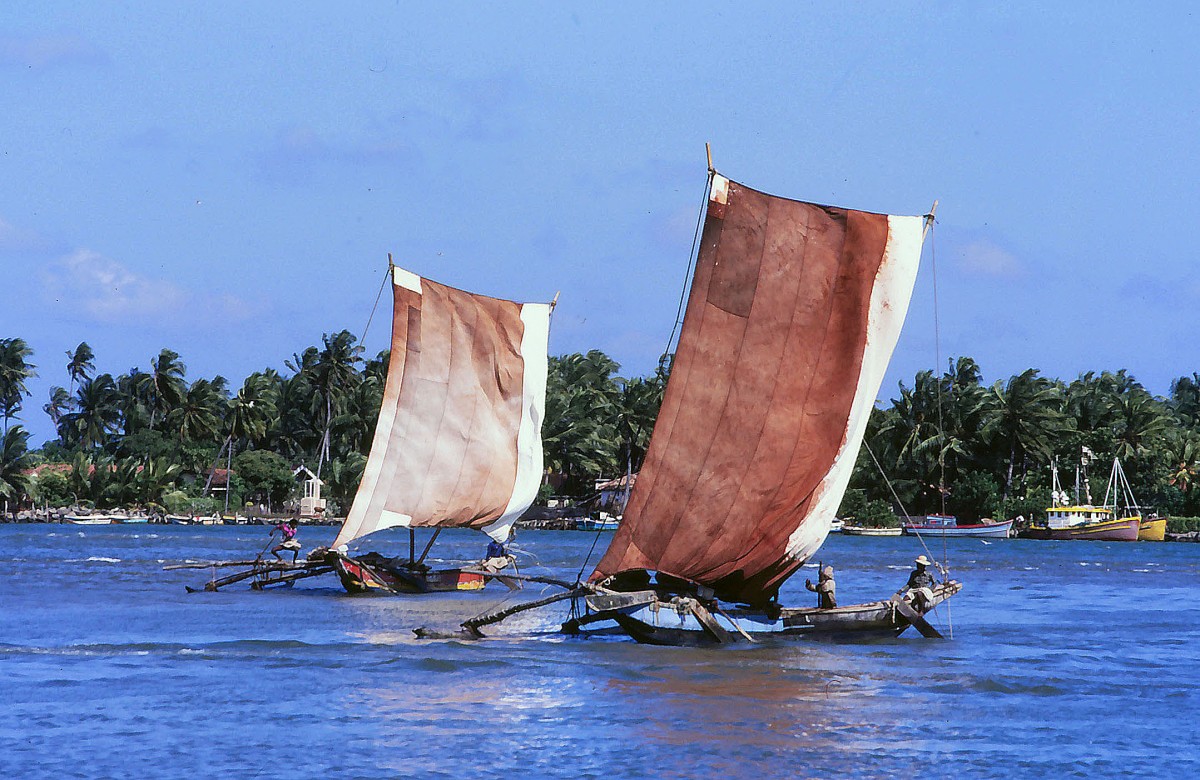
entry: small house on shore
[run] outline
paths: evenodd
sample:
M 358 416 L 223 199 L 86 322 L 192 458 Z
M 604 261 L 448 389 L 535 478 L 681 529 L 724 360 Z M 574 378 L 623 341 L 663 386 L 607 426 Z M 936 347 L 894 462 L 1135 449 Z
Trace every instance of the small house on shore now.
M 324 483 L 309 469 L 302 464 L 294 470 L 293 474 L 298 477 L 303 476 L 302 491 L 300 501 L 300 516 L 305 517 L 318 517 L 323 516 L 326 508 L 326 500 L 321 497 L 321 489 Z

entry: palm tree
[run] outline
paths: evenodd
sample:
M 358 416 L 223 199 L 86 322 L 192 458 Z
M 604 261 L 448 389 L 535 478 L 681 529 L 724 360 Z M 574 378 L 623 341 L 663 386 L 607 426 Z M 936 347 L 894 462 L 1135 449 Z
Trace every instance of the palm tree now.
M 1157 400 L 1144 390 L 1138 388 L 1119 397 L 1116 407 L 1116 414 L 1119 422 L 1116 429 L 1117 439 L 1117 449 L 1116 456 L 1124 460 L 1137 461 L 1159 442 L 1171 427 L 1172 421 L 1165 405 Z
M 28 442 L 29 434 L 18 424 L 5 431 L 0 439 L 0 498 L 4 499 L 5 514 L 9 500 L 18 501 L 28 494 L 31 486 L 29 477 L 24 473 L 33 463 L 28 451 Z
M 74 393 L 75 384 L 83 379 L 89 378 L 94 370 L 94 352 L 86 342 L 81 342 L 75 349 L 66 351 L 68 361 L 66 368 L 71 380 L 70 387 L 70 394 Z
M 133 483 L 133 493 L 137 502 L 147 505 L 162 505 L 164 495 L 172 490 L 182 470 L 182 466 L 165 458 L 153 458 L 140 465 Z
M 224 383 L 222 378 L 220 382 L 198 379 L 189 386 L 178 403 L 167 414 L 164 423 L 170 430 L 177 431 L 180 443 L 212 440 L 216 438 L 220 429 L 222 408 L 226 402 L 220 390 Z
M 227 402 L 226 427 L 226 437 L 218 453 L 216 462 L 219 463 L 222 452 L 226 452 L 227 474 L 232 468 L 233 452 L 238 441 L 257 442 L 265 438 L 269 424 L 275 413 L 275 407 L 273 399 L 274 391 L 270 377 L 256 372 L 248 377 L 236 396 Z M 211 472 L 205 487 L 205 493 L 211 486 L 213 474 Z M 227 512 L 229 490 L 225 491 Z
M 1004 484 L 1004 498 L 1008 498 L 1013 482 L 1015 464 L 1020 462 L 1024 473 L 1029 457 L 1048 461 L 1057 438 L 1071 429 L 1071 421 L 1061 412 L 1062 398 L 1060 389 L 1048 380 L 1039 376 L 1037 369 L 1030 369 L 1009 379 L 1007 384 L 997 381 L 990 390 L 994 406 L 990 418 L 984 426 L 984 435 L 1007 454 L 1007 472 Z
M 63 419 L 73 409 L 73 399 L 66 389 L 55 385 L 49 392 L 49 402 L 42 408 L 52 420 L 60 440 L 65 443 L 62 427 Z
M 356 337 L 348 331 L 344 330 L 334 335 L 325 334 L 323 338 L 324 346 L 311 370 L 312 385 L 321 403 L 322 438 L 318 458 L 316 474 L 320 477 L 322 463 L 330 459 L 330 438 L 336 414 L 340 412 L 344 398 L 351 393 L 361 378 L 355 367 L 361 360 L 362 347 L 356 344 Z
M 126 373 L 119 376 L 116 381 L 118 393 L 122 435 L 127 437 L 149 429 L 153 405 L 153 380 L 151 375 L 143 372 L 137 367 L 133 367 Z
M 19 338 L 0 339 L 0 414 L 3 418 L 5 431 L 8 430 L 9 420 L 20 412 L 22 404 L 22 398 L 30 394 L 27 388 L 27 380 L 36 376 L 35 366 L 27 360 L 34 353 L 24 340 Z
M 567 489 L 577 491 L 586 487 L 586 481 L 619 470 L 618 455 L 620 444 L 617 422 L 621 391 L 614 375 L 620 365 L 598 350 L 593 350 L 585 355 L 579 353 L 550 359 L 543 438 L 547 465 L 565 478 Z
M 1189 377 L 1180 377 L 1172 381 L 1170 388 L 1170 404 L 1183 423 L 1189 427 L 1195 426 L 1200 417 L 1200 373 L 1194 373 Z
M 110 435 L 116 431 L 120 419 L 119 400 L 116 386 L 111 375 L 106 373 L 81 381 L 77 391 L 74 412 L 66 416 L 74 435 L 73 439 L 85 449 L 92 449 L 107 443 Z
M 157 421 L 165 418 L 172 409 L 183 401 L 188 387 L 185 380 L 186 368 L 177 352 L 164 348 L 156 358 L 151 361 L 151 371 L 148 377 L 148 388 L 151 412 L 149 425 L 153 429 Z

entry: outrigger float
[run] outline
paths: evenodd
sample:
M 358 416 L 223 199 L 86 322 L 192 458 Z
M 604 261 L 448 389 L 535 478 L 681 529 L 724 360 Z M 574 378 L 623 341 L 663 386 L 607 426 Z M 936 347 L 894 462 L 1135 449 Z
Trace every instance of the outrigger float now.
M 274 586 L 289 586 L 297 581 L 330 573 L 335 570 L 321 557 L 293 562 L 267 560 L 219 561 L 176 564 L 164 566 L 163 571 L 190 569 L 212 569 L 211 579 L 201 587 L 185 586 L 189 593 L 217 591 L 221 588 L 251 579 L 250 587 L 255 590 L 262 590 Z M 234 573 L 218 577 L 217 570 L 234 567 L 250 567 Z
M 814 556 L 826 538 L 850 478 L 874 403 L 908 308 L 925 235 L 934 217 L 899 217 L 812 204 L 768 195 L 723 177 L 712 168 L 710 156 L 707 205 L 686 312 L 664 398 L 638 478 L 608 549 L 587 579 L 547 598 L 475 617 L 463 623 L 461 636 L 482 636 L 480 629 L 522 611 L 571 599 L 573 608 L 562 630 L 577 634 L 621 632 L 639 642 L 666 645 L 711 645 L 773 637 L 898 635 L 911 626 L 927 637 L 942 636 L 924 616 L 963 588 L 942 571 L 945 582 L 870 603 L 824 609 L 780 607 L 780 586 Z

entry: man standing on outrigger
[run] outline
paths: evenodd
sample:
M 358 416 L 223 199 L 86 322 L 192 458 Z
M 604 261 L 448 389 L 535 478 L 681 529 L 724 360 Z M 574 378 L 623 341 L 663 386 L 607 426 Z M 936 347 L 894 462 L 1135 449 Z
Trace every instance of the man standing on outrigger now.
M 279 554 L 281 551 L 288 550 L 292 551 L 294 564 L 296 561 L 301 545 L 297 538 L 298 521 L 295 517 L 288 521 L 276 524 L 271 531 L 271 537 L 278 531 L 283 535 L 281 543 L 272 548 L 271 552 L 277 560 L 283 561 Z

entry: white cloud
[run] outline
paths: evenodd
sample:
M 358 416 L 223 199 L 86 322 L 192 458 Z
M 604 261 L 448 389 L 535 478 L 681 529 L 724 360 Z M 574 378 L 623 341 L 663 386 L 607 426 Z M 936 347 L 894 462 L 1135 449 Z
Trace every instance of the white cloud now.
M 96 322 L 115 323 L 197 323 L 210 324 L 231 319 L 244 320 L 251 309 L 246 303 L 229 295 L 192 294 L 170 281 L 141 275 L 118 262 L 87 249 L 79 249 L 48 264 L 43 273 L 44 292 L 53 302 L 69 306 Z
M 985 276 L 1001 278 L 1017 278 L 1023 276 L 1025 272 L 1023 265 L 1013 254 L 986 240 L 980 240 L 967 245 L 962 251 L 960 259 L 960 266 L 969 273 Z
M 46 248 L 46 242 L 41 236 L 34 232 L 20 228 L 0 217 L 0 252 L 13 252 L 34 251 Z

